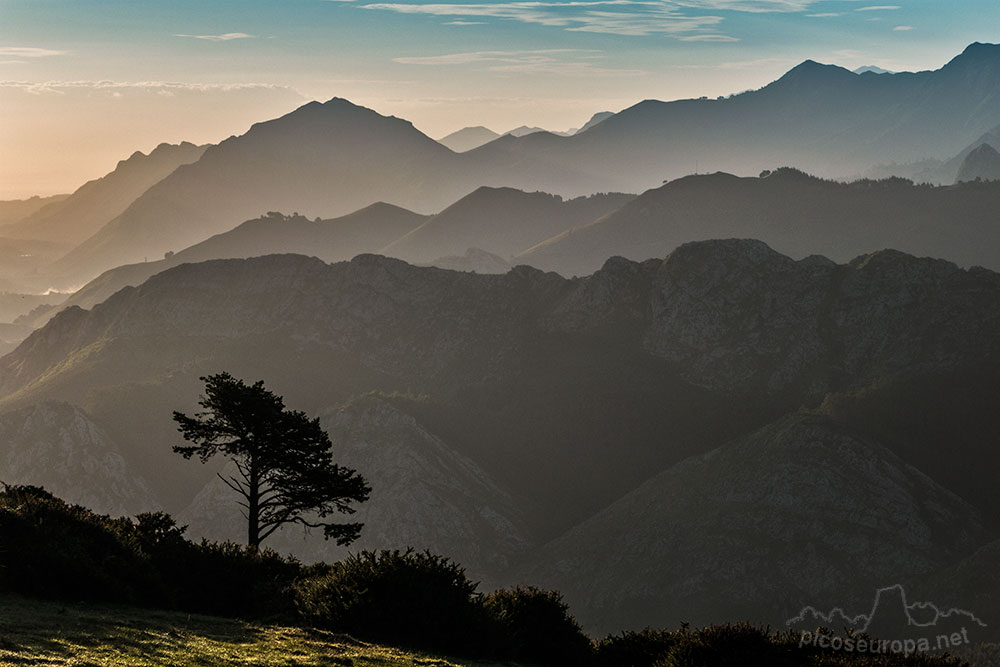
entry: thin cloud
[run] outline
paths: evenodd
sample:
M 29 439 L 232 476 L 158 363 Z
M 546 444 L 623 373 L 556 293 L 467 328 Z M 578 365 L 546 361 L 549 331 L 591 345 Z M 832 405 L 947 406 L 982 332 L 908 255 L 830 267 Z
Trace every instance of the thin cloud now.
M 456 25 L 460 26 L 475 25 L 484 25 L 487 23 L 483 21 L 474 21 L 455 20 L 443 23 L 446 25 Z
M 675 0 L 674 4 L 681 6 L 700 9 L 738 11 L 749 13 L 789 13 L 805 11 L 818 0 Z
M 17 59 L 26 58 L 40 58 L 67 55 L 69 51 L 32 47 L 0 47 L 0 57 L 9 57 Z
M 731 36 L 716 34 L 704 34 L 698 35 L 681 36 L 677 38 L 682 41 L 697 42 L 736 42 L 740 41 L 739 39 Z
M 880 5 L 878 6 L 869 6 L 858 8 L 854 11 L 862 12 L 871 11 L 887 11 L 898 10 L 902 7 L 898 5 Z
M 476 4 L 420 4 L 380 3 L 363 5 L 364 9 L 448 17 L 496 18 L 559 28 L 570 31 L 638 36 L 656 34 L 679 36 L 712 31 L 723 19 L 717 16 L 686 16 L 659 2 L 649 2 L 634 0 L 596 0 L 590 1 L 548 2 L 529 1 Z M 606 7 L 628 8 L 634 11 L 609 11 Z
M 806 14 L 807 17 L 816 18 L 828 18 L 842 16 L 843 14 L 839 12 L 821 12 L 823 13 Z
M 502 73 L 519 73 L 570 76 L 596 75 L 637 76 L 647 74 L 642 70 L 605 67 L 594 62 L 603 58 L 601 51 L 578 49 L 548 49 L 546 50 L 492 51 L 469 52 L 429 56 L 400 57 L 392 60 L 401 64 L 431 66 L 454 66 L 474 64 L 483 65 L 483 70 Z
M 202 35 L 180 34 L 175 34 L 176 37 L 189 38 L 212 41 L 229 41 L 233 40 L 254 38 L 257 36 L 239 32 L 235 32 L 216 35 Z
M 913 26 L 905 25 L 898 25 L 893 28 L 893 31 L 910 31 L 914 29 Z
M 134 82 L 81 80 L 83 81 L 54 81 L 44 82 L 0 81 L 0 88 L 19 89 L 32 94 L 55 94 L 60 95 L 79 90 L 107 91 L 111 94 L 132 91 L 150 92 L 160 94 L 187 92 L 230 92 L 250 90 L 270 90 L 291 92 L 297 94 L 293 89 L 281 85 L 258 83 L 198 83 L 155 81 L 144 81 Z

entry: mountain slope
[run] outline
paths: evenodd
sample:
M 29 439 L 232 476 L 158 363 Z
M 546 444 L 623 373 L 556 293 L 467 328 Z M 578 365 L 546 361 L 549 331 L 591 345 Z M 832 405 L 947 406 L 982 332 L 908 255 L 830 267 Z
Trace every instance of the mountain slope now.
M 501 136 L 501 135 L 483 126 L 477 126 L 464 128 L 439 139 L 438 142 L 455 152 L 460 153 L 473 149 L 492 141 Z
M 200 158 L 207 147 L 184 142 L 178 145 L 161 144 L 147 155 L 137 151 L 127 159 L 120 161 L 114 170 L 103 177 L 86 183 L 68 197 L 52 205 L 47 206 L 15 224 L 0 227 L 0 235 L 18 238 L 35 239 L 75 245 L 85 240 L 118 215 L 149 188 L 182 165 L 194 162 Z
M 184 166 L 144 193 L 127 210 L 47 270 L 51 277 L 85 282 L 111 267 L 163 256 L 164 252 L 181 250 L 266 211 L 301 211 L 310 215 L 342 215 L 382 200 L 418 210 L 436 210 L 472 187 L 457 167 L 451 151 L 417 131 L 409 122 L 384 116 L 337 98 L 323 104 L 312 102 L 280 118 L 254 125 L 247 133 L 209 148 L 197 162 Z
M 174 266 L 214 259 L 243 258 L 269 254 L 294 253 L 312 255 L 329 262 L 348 260 L 359 254 L 373 252 L 417 227 L 428 217 L 389 204 L 377 203 L 336 219 L 311 221 L 301 216 L 286 216 L 274 213 L 244 223 L 229 231 L 217 235 L 158 261 L 121 266 L 105 272 L 74 293 L 62 306 L 91 308 L 124 287 L 139 285 L 151 276 Z M 54 315 L 55 310 L 40 314 L 32 323 L 34 327 L 41 326 Z
M 482 161 L 520 171 L 526 180 L 530 177 L 535 188 L 567 195 L 555 182 L 567 169 L 577 172 L 579 182 L 597 182 L 599 190 L 640 191 L 700 169 L 749 175 L 781 165 L 793 165 L 824 177 L 843 177 L 865 172 L 870 166 L 888 161 L 909 162 L 929 156 L 951 156 L 1000 122 L 1000 46 L 976 43 L 938 70 L 888 75 L 855 74 L 843 68 L 806 61 L 762 89 L 713 100 L 643 101 L 604 120 L 591 130 L 559 141 L 542 133 L 490 143 L 474 152 Z
M 879 445 L 818 417 L 796 416 L 782 420 L 747 437 L 665 471 L 533 555 L 533 564 L 522 571 L 523 579 L 560 590 L 585 626 L 601 632 L 647 624 L 657 628 L 687 622 L 698 625 L 720 618 L 745 618 L 780 626 L 807 603 L 830 609 L 863 598 L 878 586 L 944 566 L 972 552 L 989 538 L 976 510 Z
M 470 248 L 477 248 L 504 258 L 509 257 L 569 228 L 586 224 L 619 207 L 631 199 L 632 195 L 606 194 L 565 201 L 560 197 L 540 192 L 529 193 L 510 188 L 481 187 L 437 214 L 412 231 L 384 247 L 382 253 L 412 262 L 427 263 L 441 256 L 460 255 Z
M 988 143 L 983 143 L 966 155 L 958 171 L 957 182 L 981 180 L 990 181 L 1000 180 L 1000 153 Z
M 148 485 L 129 465 L 111 436 L 79 409 L 63 403 L 45 403 L 0 415 L 0 467 L 3 471 L 3 482 L 41 486 L 72 503 L 82 504 L 100 513 L 119 515 L 154 510 L 156 506 Z
M 722 173 L 682 178 L 654 189 L 590 225 L 565 232 L 518 255 L 517 261 L 568 275 L 585 275 L 598 269 L 608 256 L 618 255 L 637 260 L 663 256 L 686 241 L 735 236 L 760 238 L 782 252 L 797 258 L 819 253 L 840 262 L 888 247 L 917 255 L 942 257 L 958 263 L 1000 269 L 1000 227 L 995 222 L 995 212 L 1000 206 L 1000 186 L 972 184 L 942 187 L 918 186 L 902 180 L 860 181 L 849 184 L 824 181 L 787 167 L 761 177 L 742 178 Z

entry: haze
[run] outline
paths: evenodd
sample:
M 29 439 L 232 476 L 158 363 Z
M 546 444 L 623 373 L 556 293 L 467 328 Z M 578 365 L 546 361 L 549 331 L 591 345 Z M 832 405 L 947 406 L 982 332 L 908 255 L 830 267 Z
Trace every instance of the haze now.
M 895 71 L 933 69 L 973 41 L 992 41 L 991 27 L 1000 23 L 1000 7 L 991 0 L 952 3 L 903 1 L 887 5 L 845 0 L 695 0 L 649 3 L 615 1 L 568 3 L 479 2 L 462 4 L 346 2 L 307 0 L 280 2 L 97 2 L 92 0 L 0 1 L 0 199 L 67 192 L 112 170 L 117 162 L 137 149 L 147 152 L 162 142 L 216 143 L 229 135 L 244 133 L 252 123 L 290 111 L 304 101 L 339 96 L 411 122 L 434 139 L 469 125 L 484 125 L 500 133 L 524 124 L 558 131 L 582 126 L 595 111 L 617 111 L 641 100 L 725 95 L 764 85 L 806 58 L 848 67 L 874 65 Z

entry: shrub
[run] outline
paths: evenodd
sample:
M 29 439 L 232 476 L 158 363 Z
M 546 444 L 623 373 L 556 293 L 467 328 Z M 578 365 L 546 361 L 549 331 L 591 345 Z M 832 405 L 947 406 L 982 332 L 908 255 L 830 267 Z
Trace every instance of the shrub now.
M 302 619 L 315 625 L 353 634 L 368 639 L 413 647 L 461 652 L 473 649 L 483 635 L 484 624 L 481 608 L 475 601 L 476 584 L 468 579 L 463 568 L 444 557 L 409 549 L 382 552 L 363 551 L 331 565 L 317 565 L 307 570 L 295 586 L 295 604 Z
M 641 631 L 625 631 L 618 635 L 607 637 L 595 643 L 594 649 L 596 665 L 600 667 L 651 667 L 677 643 L 677 632 L 647 628 Z
M 155 569 L 149 561 L 120 539 L 121 533 L 129 531 L 130 521 L 96 514 L 82 507 L 68 504 L 40 488 L 31 486 L 5 486 L 0 493 L 0 533 L 3 537 L 3 550 L 0 554 L 0 569 L 6 589 L 26 595 L 54 599 L 81 599 L 148 604 L 164 603 L 164 591 Z
M 591 657 L 590 641 L 584 634 L 574 618 L 568 614 L 568 608 L 559 593 L 530 586 L 524 587 L 520 586 L 512 589 L 502 589 L 485 596 L 482 601 L 482 605 L 491 621 L 499 631 L 503 646 L 500 652 L 504 657 L 555 666 L 569 665 L 576 666 L 587 664 Z

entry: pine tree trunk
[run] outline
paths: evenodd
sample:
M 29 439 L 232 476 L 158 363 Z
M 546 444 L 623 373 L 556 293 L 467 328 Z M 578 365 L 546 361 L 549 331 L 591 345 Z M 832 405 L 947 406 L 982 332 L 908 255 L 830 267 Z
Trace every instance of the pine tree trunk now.
M 253 462 L 251 462 L 250 467 L 249 494 L 248 499 L 248 547 L 253 550 L 257 550 L 260 544 L 259 511 L 259 489 L 260 483 L 259 474 Z

